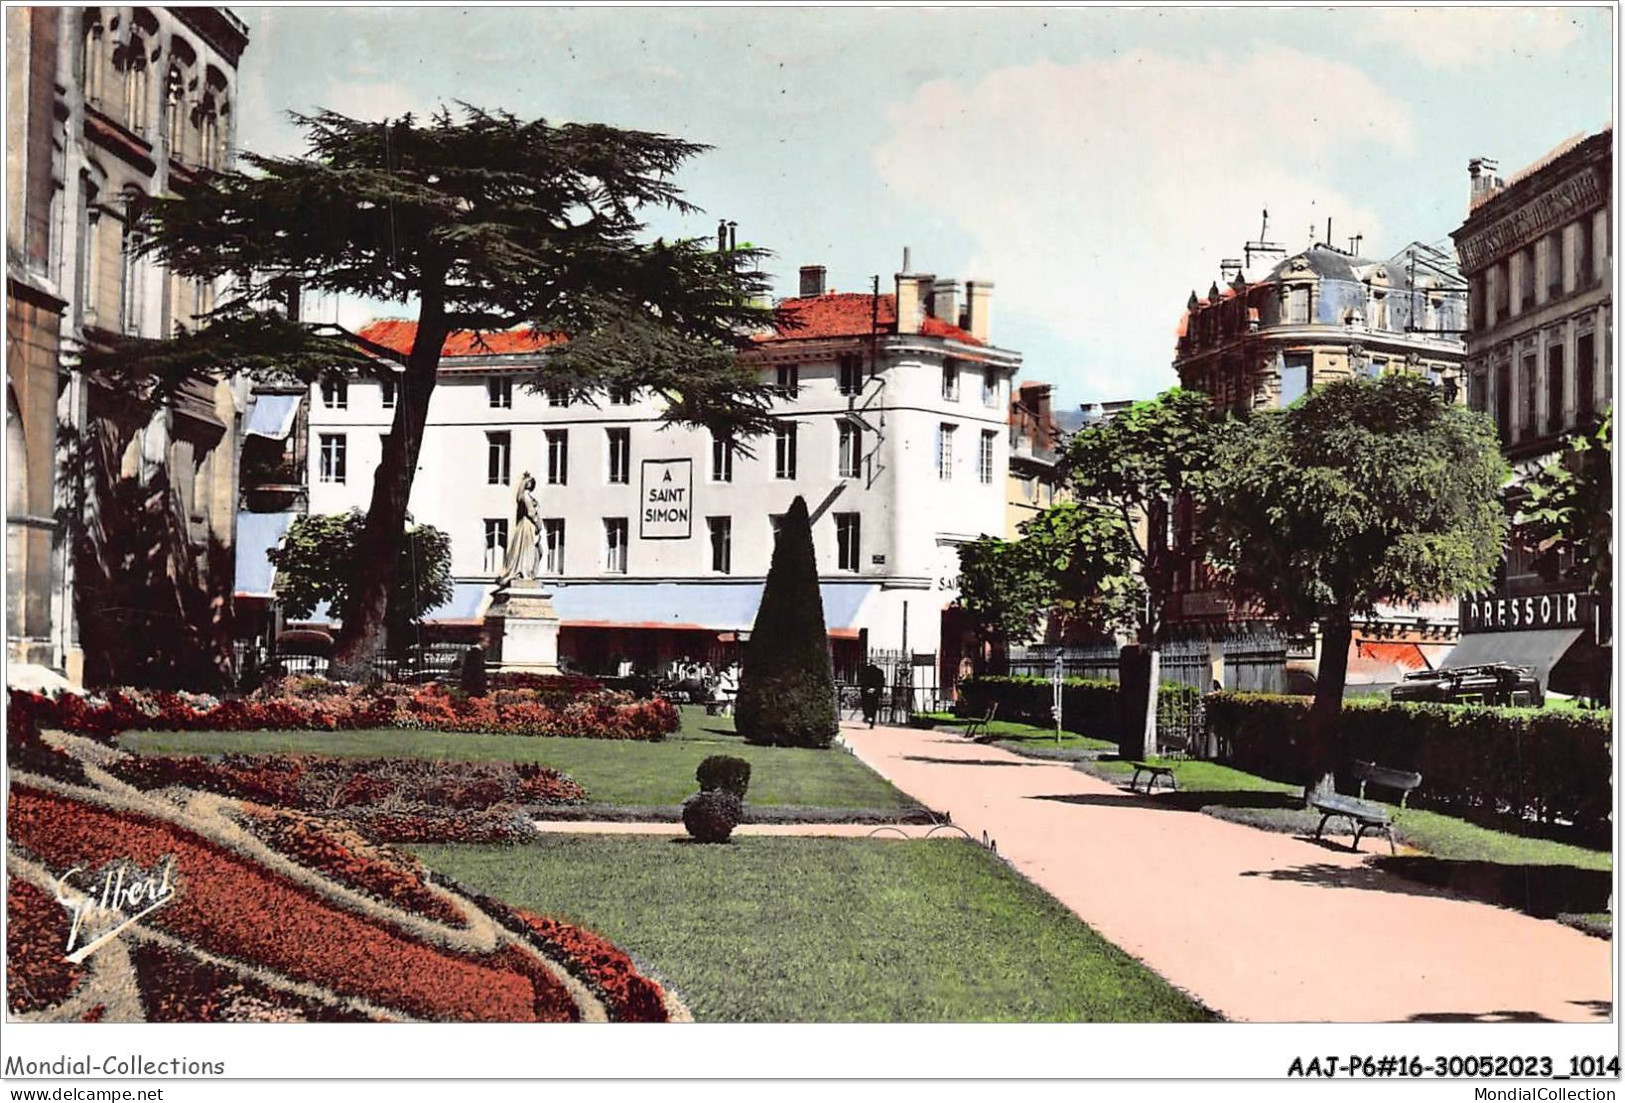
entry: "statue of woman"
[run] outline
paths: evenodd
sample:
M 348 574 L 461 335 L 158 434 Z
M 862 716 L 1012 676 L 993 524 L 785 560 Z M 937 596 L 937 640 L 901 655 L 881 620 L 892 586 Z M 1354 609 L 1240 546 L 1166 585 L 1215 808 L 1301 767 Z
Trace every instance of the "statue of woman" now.
M 514 528 L 507 543 L 506 562 L 495 584 L 499 590 L 517 579 L 528 579 L 536 577 L 539 563 L 539 529 L 538 504 L 533 492 L 537 482 L 528 471 L 521 475 L 515 494 L 516 511 Z

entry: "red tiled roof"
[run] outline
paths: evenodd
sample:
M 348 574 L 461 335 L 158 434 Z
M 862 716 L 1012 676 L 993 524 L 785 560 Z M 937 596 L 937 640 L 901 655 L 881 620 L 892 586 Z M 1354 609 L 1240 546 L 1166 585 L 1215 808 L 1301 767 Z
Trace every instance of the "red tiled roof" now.
M 526 328 L 508 331 L 482 334 L 479 338 L 471 331 L 458 331 L 449 335 L 442 346 L 442 357 L 517 354 L 537 351 L 565 340 L 561 335 L 537 334 Z M 403 320 L 383 320 L 370 323 L 359 332 L 367 340 L 383 345 L 403 354 L 409 353 L 416 335 L 417 323 Z
M 872 332 L 895 333 L 897 324 L 895 295 L 872 296 L 860 293 L 834 293 L 784 301 L 780 307 L 800 324 L 756 337 L 757 343 L 828 338 L 868 336 Z M 562 335 L 535 334 L 528 329 L 483 334 L 483 345 L 470 331 L 459 331 L 448 336 L 441 351 L 444 357 L 499 355 L 535 352 L 567 339 Z M 381 320 L 370 323 L 360 331 L 361 337 L 404 354 L 409 352 L 416 334 L 416 323 L 403 320 Z M 921 321 L 921 335 L 949 339 L 966 345 L 983 346 L 987 343 L 956 325 L 929 315 Z
M 860 336 L 866 336 L 873 332 L 894 332 L 896 323 L 895 295 L 874 296 L 860 293 L 828 293 L 820 296 L 785 300 L 779 308 L 793 322 L 774 333 L 761 335 L 757 341 L 797 340 Z
M 784 326 L 775 333 L 757 337 L 759 343 L 783 341 L 867 336 L 874 332 L 891 334 L 896 332 L 897 320 L 895 295 L 874 296 L 862 293 L 829 293 L 819 296 L 785 300 L 779 308 L 798 324 Z M 923 335 L 948 339 L 969 345 L 983 346 L 987 343 L 958 326 L 934 317 L 925 317 L 920 330 Z

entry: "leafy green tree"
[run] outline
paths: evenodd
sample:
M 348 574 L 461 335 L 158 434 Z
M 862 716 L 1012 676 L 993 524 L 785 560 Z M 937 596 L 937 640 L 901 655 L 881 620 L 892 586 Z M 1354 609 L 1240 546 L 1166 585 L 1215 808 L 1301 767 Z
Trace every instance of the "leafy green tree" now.
M 1063 462 L 1075 499 L 1115 515 L 1119 523 L 1109 539 L 1088 544 L 1089 554 L 1075 556 L 1072 569 L 1082 583 L 1095 579 L 1108 588 L 1106 607 L 1114 620 L 1132 625 L 1153 672 L 1142 712 L 1138 701 L 1131 703 L 1134 731 L 1125 734 L 1131 741 L 1144 731 L 1144 753 L 1154 753 L 1156 737 L 1157 655 L 1166 633 L 1165 609 L 1178 568 L 1188 561 L 1189 548 L 1181 543 L 1171 521 L 1177 506 L 1198 507 L 1209 489 L 1215 452 L 1230 428 L 1203 393 L 1175 388 L 1150 401 L 1137 403 L 1108 420 L 1084 428 L 1069 438 Z
M 1516 511 L 1512 540 L 1533 555 L 1535 568 L 1548 578 L 1577 583 L 1596 593 L 1605 604 L 1612 604 L 1612 539 L 1613 535 L 1611 449 L 1612 407 L 1597 425 L 1570 435 L 1564 449 L 1546 463 L 1537 475 L 1511 492 Z
M 827 748 L 838 730 L 833 666 L 824 617 L 808 509 L 803 498 L 798 495 L 780 525 L 763 594 L 743 660 L 739 690 L 736 700 L 736 727 L 750 743 Z
M 334 609 L 344 609 L 361 581 L 356 570 L 357 552 L 366 531 L 366 516 L 358 509 L 346 513 L 302 516 L 293 521 L 280 547 L 268 550 L 268 557 L 276 568 L 276 592 L 288 614 L 296 619 L 309 617 L 322 602 Z M 449 536 L 429 525 L 407 525 L 396 546 L 385 622 L 391 638 L 398 641 L 431 610 L 449 601 L 454 596 Z
M 1120 623 L 1132 615 L 1134 589 L 1124 551 L 1127 545 L 1123 521 L 1116 513 L 1094 505 L 1068 502 L 1053 506 L 1021 525 L 1021 537 L 1014 542 L 987 535 L 960 547 L 959 607 L 967 612 L 981 642 L 1001 650 L 1016 642 L 1031 639 L 1038 633 L 1047 617 L 1103 627 Z
M 1508 474 L 1491 418 L 1444 400 L 1435 387 L 1419 377 L 1395 373 L 1376 380 L 1340 380 L 1313 391 L 1285 411 L 1260 413 L 1222 449 L 1210 512 L 1213 557 L 1232 574 L 1233 585 L 1295 627 L 1320 626 L 1321 654 L 1311 715 L 1306 794 L 1326 785 L 1345 757 L 1340 738 L 1340 719 L 1353 621 L 1376 615 L 1378 605 L 1443 600 L 1490 585 L 1505 542 L 1508 523 L 1498 497 Z
M 716 251 L 709 240 L 642 241 L 641 212 L 654 207 L 694 212 L 672 180 L 679 167 L 707 147 L 667 136 L 590 124 L 554 124 L 466 107 L 428 119 L 356 120 L 330 111 L 294 118 L 304 128 L 309 149 L 296 158 L 243 154 L 244 170 L 211 174 L 183 196 L 154 199 L 143 208 L 144 250 L 183 279 L 225 280 L 233 292 L 198 326 L 158 341 L 125 339 L 84 355 L 82 367 L 151 402 L 161 401 L 188 377 L 250 372 L 259 378 L 308 382 L 332 373 L 395 378 L 400 392 L 356 554 L 361 564 L 393 563 L 399 544 L 444 341 L 453 332 L 491 333 L 525 326 L 539 335 L 566 335 L 531 382 L 588 394 L 612 387 L 648 388 L 664 399 L 664 419 L 746 439 L 771 427 L 769 390 L 733 354 L 773 314 L 757 304 L 766 292 L 757 250 Z M 415 311 L 415 341 L 406 355 L 331 325 L 304 323 L 266 308 L 300 288 L 398 302 Z M 377 647 L 396 578 L 387 570 L 362 570 L 341 607 L 335 665 L 359 670 Z

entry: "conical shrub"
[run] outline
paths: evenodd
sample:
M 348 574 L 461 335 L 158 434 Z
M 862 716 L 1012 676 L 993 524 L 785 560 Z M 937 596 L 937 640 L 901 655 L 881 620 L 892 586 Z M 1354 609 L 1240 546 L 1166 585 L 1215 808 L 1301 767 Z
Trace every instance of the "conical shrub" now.
M 749 743 L 827 748 L 837 731 L 833 667 L 825 624 L 809 515 L 805 501 L 798 495 L 781 524 L 757 617 L 744 655 L 740 686 L 736 701 L 736 728 Z

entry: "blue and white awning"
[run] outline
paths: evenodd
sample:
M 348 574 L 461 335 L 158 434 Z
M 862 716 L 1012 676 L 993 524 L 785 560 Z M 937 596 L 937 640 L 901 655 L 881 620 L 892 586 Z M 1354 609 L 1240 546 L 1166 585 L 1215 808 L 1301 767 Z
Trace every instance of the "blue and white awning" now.
M 729 584 L 654 582 L 650 583 L 577 583 L 558 587 L 551 599 L 564 627 L 609 627 L 682 629 L 727 632 L 749 631 L 753 626 L 763 591 L 763 583 Z M 827 630 L 834 631 L 853 629 L 865 599 L 877 588 L 872 584 L 825 583 L 820 586 Z
M 268 551 L 279 547 L 293 520 L 298 514 L 290 512 L 268 513 L 240 512 L 237 517 L 237 532 L 234 551 L 235 559 L 235 594 L 241 597 L 271 597 L 274 568 L 266 555 Z

